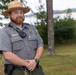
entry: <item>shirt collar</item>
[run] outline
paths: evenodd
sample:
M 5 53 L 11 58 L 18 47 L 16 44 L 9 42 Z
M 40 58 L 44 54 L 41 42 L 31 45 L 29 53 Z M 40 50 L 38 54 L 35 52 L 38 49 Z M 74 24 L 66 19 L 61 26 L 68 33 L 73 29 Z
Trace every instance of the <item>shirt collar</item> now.
M 27 23 L 23 23 L 23 28 L 25 28 L 29 29 L 29 24 Z
M 16 29 L 17 28 L 18 28 L 15 23 L 11 22 L 10 21 L 9 26 L 10 26 Z
M 29 29 L 29 24 L 27 23 L 23 23 L 22 29 L 26 28 Z M 16 29 L 17 28 L 18 28 L 15 23 L 11 22 L 8 24 Z

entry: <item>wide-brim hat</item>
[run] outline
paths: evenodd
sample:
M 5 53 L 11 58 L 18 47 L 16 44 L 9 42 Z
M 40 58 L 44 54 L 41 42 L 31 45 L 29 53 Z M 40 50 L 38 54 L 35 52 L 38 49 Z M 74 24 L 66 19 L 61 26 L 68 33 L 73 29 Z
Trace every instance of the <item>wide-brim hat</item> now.
M 26 7 L 23 7 L 22 3 L 21 3 L 18 1 L 11 1 L 8 5 L 8 9 L 5 11 L 1 13 L 3 14 L 1 15 L 8 16 L 8 13 L 14 10 L 23 10 L 24 13 L 26 13 L 30 11 L 30 8 Z

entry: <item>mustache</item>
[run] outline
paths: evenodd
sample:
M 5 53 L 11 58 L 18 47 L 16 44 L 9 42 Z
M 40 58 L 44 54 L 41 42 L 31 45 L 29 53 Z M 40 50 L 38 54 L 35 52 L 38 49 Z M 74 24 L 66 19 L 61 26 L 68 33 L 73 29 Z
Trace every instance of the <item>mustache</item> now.
M 21 16 L 19 16 L 15 19 L 21 18 L 23 20 L 25 19 Z

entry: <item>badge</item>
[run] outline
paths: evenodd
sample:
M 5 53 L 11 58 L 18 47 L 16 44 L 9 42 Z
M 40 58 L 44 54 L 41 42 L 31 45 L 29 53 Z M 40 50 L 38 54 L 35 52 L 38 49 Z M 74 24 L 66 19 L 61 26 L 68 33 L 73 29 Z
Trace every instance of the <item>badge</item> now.
M 32 34 L 32 30 L 29 30 L 30 34 Z

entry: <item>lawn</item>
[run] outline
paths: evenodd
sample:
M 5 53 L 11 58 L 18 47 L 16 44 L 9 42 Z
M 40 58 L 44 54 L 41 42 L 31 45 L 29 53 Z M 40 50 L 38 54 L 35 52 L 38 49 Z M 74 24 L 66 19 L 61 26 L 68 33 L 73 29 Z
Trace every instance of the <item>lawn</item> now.
M 42 56 L 41 61 L 42 62 L 40 62 L 46 75 L 76 75 L 76 44 L 74 43 L 75 44 L 70 43 L 72 44 L 59 45 L 55 47 L 55 56 L 48 56 L 48 54 L 47 50 L 45 50 Z
M 45 49 L 42 56 L 40 63 L 42 66 L 45 73 L 45 75 L 76 75 L 76 43 L 71 44 L 73 43 L 69 44 L 61 45 L 59 45 L 55 47 L 55 55 L 53 56 L 48 56 L 48 51 L 46 47 Z M 3 75 L 3 64 L 2 60 L 0 60 L 0 75 Z M 0 58 L 1 59 L 1 55 Z

